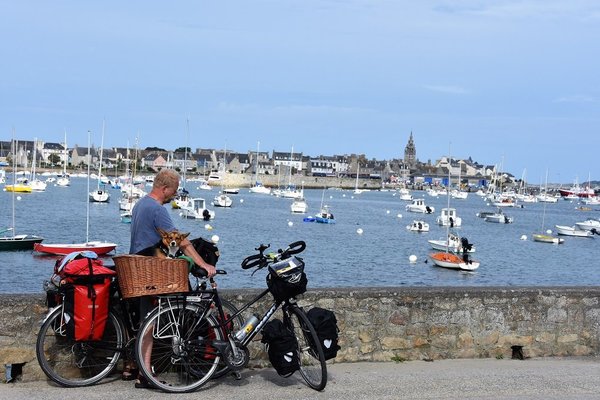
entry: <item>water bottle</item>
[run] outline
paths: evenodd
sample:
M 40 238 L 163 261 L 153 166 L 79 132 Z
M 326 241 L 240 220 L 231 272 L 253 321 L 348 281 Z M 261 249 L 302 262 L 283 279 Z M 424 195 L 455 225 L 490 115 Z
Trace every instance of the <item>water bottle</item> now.
M 235 333 L 235 338 L 239 341 L 240 341 L 244 340 L 247 336 L 249 334 L 253 331 L 257 324 L 258 324 L 259 320 L 258 315 L 254 314 L 247 320 L 242 328 Z

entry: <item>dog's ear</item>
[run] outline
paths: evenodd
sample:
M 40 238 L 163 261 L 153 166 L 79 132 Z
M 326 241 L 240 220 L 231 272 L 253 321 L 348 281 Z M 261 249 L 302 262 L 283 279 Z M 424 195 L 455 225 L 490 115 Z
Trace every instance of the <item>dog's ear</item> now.
M 190 234 L 190 232 L 182 234 L 182 239 L 183 239 L 187 238 Z
M 168 235 L 168 232 L 167 232 L 159 227 L 156 228 L 161 237 L 166 237 L 164 236 Z

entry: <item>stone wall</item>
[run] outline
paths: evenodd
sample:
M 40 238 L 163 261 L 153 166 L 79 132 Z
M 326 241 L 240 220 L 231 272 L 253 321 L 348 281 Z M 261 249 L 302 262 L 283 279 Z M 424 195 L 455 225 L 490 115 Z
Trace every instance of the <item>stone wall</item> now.
M 513 354 L 513 346 L 521 346 L 524 357 L 571 356 L 596 355 L 600 351 L 600 287 L 504 288 L 414 288 L 363 288 L 312 290 L 306 293 L 299 303 L 307 308 L 317 306 L 335 310 L 340 330 L 340 344 L 342 348 L 335 362 L 408 360 L 430 360 L 450 358 L 510 358 Z M 43 379 L 35 357 L 35 343 L 37 330 L 45 311 L 43 295 L 0 295 L 0 365 L 24 363 L 23 379 Z M 238 305 L 248 301 L 257 294 L 258 290 L 223 290 L 224 296 Z M 265 354 L 257 342 L 252 347 L 253 365 L 266 365 Z M 266 305 L 258 303 L 258 310 L 264 310 Z

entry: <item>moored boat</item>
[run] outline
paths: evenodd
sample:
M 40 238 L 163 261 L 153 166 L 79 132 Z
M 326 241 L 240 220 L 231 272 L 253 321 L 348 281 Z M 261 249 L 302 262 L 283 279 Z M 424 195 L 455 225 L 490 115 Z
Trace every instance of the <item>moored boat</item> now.
M 406 226 L 406 229 L 413 232 L 429 232 L 429 225 L 427 222 L 420 220 L 414 220 L 411 224 Z
M 593 238 L 596 231 L 593 232 L 589 230 L 580 229 L 577 225 L 573 226 L 569 226 L 555 225 L 556 230 L 558 235 L 578 237 L 582 237 Z
M 117 244 L 108 242 L 96 241 L 89 241 L 91 242 L 66 244 L 48 244 L 38 243 L 34 244 L 33 249 L 35 251 L 41 253 L 56 255 L 65 255 L 72 252 L 87 251 L 91 251 L 100 256 L 108 254 L 116 248 Z
M 437 252 L 435 253 L 431 253 L 429 256 L 432 261 L 436 266 L 444 268 L 460 270 L 469 271 L 473 271 L 477 269 L 480 265 L 479 261 L 471 260 L 466 256 L 460 257 L 454 254 L 447 252 Z

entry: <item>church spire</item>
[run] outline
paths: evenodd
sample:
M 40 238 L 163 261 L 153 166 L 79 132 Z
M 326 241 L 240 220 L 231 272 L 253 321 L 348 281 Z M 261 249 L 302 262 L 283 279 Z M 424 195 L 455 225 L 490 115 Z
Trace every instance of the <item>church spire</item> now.
M 409 165 L 410 168 L 415 168 L 416 166 L 416 149 L 413 138 L 413 134 L 412 131 L 411 131 L 408 143 L 405 148 L 404 155 L 404 162 Z

